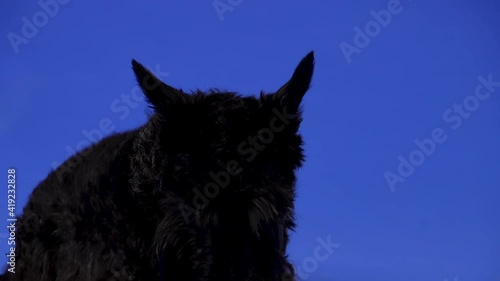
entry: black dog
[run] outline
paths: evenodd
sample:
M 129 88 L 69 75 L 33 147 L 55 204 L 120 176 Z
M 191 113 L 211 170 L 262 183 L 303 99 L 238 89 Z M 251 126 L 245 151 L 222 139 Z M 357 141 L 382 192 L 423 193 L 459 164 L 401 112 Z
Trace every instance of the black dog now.
M 130 280 L 205 281 L 272 281 L 295 280 L 293 267 L 287 260 L 288 232 L 294 229 L 295 171 L 303 162 L 302 140 L 298 130 L 301 120 L 300 103 L 310 84 L 314 66 L 314 57 L 312 51 L 300 62 L 290 80 L 273 94 L 260 93 L 260 97 L 243 97 L 235 93 L 218 91 L 185 93 L 163 83 L 136 61 L 132 61 L 133 70 L 150 106 L 155 111 L 147 123 L 138 129 L 110 136 L 78 153 L 54 171 L 35 188 L 17 223 L 15 268 L 8 266 L 1 280 L 66 281 Z

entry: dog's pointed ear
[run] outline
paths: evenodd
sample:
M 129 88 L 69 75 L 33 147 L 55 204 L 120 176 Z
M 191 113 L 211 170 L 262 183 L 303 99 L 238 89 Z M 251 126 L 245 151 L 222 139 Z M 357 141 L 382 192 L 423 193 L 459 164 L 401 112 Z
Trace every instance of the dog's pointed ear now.
M 158 78 L 150 71 L 137 61 L 133 59 L 132 62 L 132 68 L 135 74 L 137 81 L 150 105 L 158 112 L 162 112 L 167 109 L 169 105 L 174 103 L 185 102 L 186 96 L 183 92 L 168 85 L 164 83 Z
M 313 73 L 314 67 L 314 52 L 310 51 L 301 61 L 296 68 L 290 80 L 281 87 L 274 95 L 274 99 L 278 101 L 283 105 L 288 107 L 293 111 L 297 111 L 304 95 L 309 88 L 311 81 Z

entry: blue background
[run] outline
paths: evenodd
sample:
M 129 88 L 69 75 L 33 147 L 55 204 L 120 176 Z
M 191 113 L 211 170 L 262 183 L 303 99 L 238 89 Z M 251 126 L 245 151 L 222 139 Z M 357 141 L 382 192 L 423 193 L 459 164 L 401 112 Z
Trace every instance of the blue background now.
M 491 281 L 500 279 L 500 225 L 499 188 L 500 86 L 482 101 L 456 129 L 451 128 L 457 123 L 442 118 L 447 110 L 470 99 L 479 83 L 478 77 L 492 75 L 492 80 L 500 82 L 500 59 L 499 4 L 494 1 L 427 0 L 401 1 L 398 13 L 354 54 L 346 57 L 340 47 L 341 42 L 355 46 L 355 26 L 362 29 L 374 19 L 371 11 L 386 9 L 390 1 L 230 1 L 235 7 L 219 16 L 211 1 L 69 1 L 43 23 L 34 36 L 16 47 L 11 43 L 8 33 L 23 36 L 23 16 L 30 21 L 44 9 L 36 1 L 3 1 L 0 10 L 0 134 L 0 170 L 4 199 L 0 200 L 0 218 L 7 218 L 7 168 L 17 168 L 17 213 L 24 206 L 31 191 L 57 163 L 62 163 L 87 137 L 81 132 L 99 128 L 99 123 L 106 118 L 116 132 L 139 126 L 146 121 L 144 100 L 119 111 L 111 105 L 124 106 L 120 95 L 130 95 L 136 85 L 129 61 L 134 58 L 151 68 L 170 73 L 163 80 L 173 86 L 185 89 L 217 87 L 256 95 L 260 90 L 273 91 L 288 79 L 299 60 L 312 49 L 316 55 L 316 67 L 311 89 L 304 99 L 304 121 L 301 129 L 306 143 L 307 161 L 299 173 L 297 208 L 298 228 L 289 248 L 292 261 L 305 272 L 304 264 L 312 261 L 319 237 L 340 244 L 329 257 L 304 276 L 308 280 L 433 281 Z M 387 171 L 398 174 L 399 154 L 406 158 L 418 148 L 414 141 L 431 138 L 435 128 L 441 128 L 446 136 L 411 174 L 391 190 L 384 175 Z M 0 238 L 0 252 L 7 252 L 7 230 L 3 227 Z

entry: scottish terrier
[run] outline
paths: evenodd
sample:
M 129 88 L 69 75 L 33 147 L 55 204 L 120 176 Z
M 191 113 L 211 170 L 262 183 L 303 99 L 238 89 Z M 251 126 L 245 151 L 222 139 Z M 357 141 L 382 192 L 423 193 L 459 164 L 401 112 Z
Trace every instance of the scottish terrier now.
M 132 68 L 152 112 L 146 124 L 136 129 L 111 135 L 79 152 L 49 174 L 33 191 L 22 215 L 18 217 L 15 242 L 15 262 L 7 266 L 0 280 L 65 281 L 130 280 L 203 281 L 296 281 L 294 270 L 286 254 L 290 231 L 294 229 L 295 172 L 303 162 L 302 138 L 298 131 L 302 118 L 301 102 L 310 85 L 314 66 L 314 55 L 311 51 L 298 65 L 289 81 L 273 93 L 261 92 L 259 97 L 242 96 L 237 93 L 217 90 L 184 92 L 162 82 L 137 61 L 132 60 Z

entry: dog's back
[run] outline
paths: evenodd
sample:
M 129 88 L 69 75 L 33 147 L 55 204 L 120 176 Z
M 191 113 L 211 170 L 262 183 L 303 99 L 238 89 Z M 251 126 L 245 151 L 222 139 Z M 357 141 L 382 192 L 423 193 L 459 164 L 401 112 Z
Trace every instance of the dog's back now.
M 133 138 L 138 132 L 134 131 L 111 136 L 73 156 L 54 171 L 34 189 L 21 217 L 17 220 L 15 273 L 5 272 L 10 280 L 97 280 L 95 276 L 104 276 L 106 271 L 119 270 L 123 268 L 123 261 L 116 260 L 121 255 L 125 258 L 126 235 L 124 231 L 118 235 L 118 227 L 129 228 L 139 222 L 133 215 L 127 195 L 129 167 L 127 165 Z

